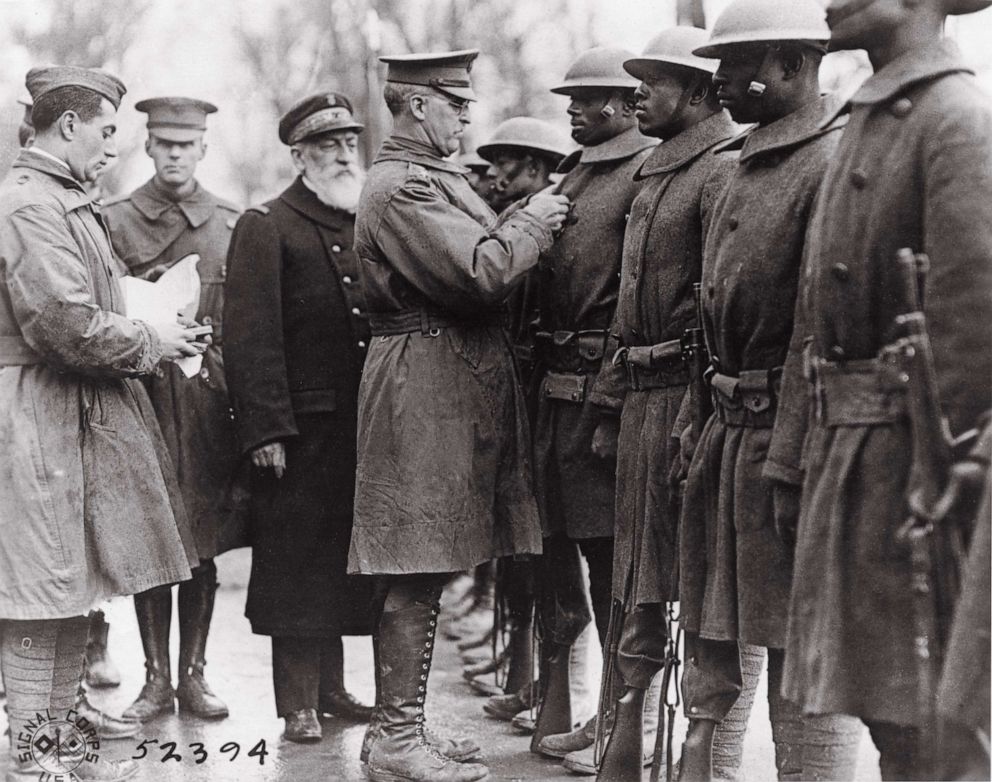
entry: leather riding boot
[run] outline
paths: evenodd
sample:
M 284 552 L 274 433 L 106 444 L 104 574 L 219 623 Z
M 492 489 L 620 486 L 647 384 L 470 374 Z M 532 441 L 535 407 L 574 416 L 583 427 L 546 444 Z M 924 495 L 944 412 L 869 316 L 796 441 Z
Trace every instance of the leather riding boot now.
M 210 560 L 196 568 L 192 580 L 180 584 L 178 605 L 180 638 L 179 673 L 176 694 L 180 711 L 205 719 L 222 719 L 229 715 L 228 707 L 214 694 L 204 679 L 205 652 L 217 586 L 216 568 Z
M 133 719 L 120 719 L 99 710 L 88 701 L 86 690 L 80 686 L 74 708 L 78 716 L 87 720 L 97 731 L 102 740 L 126 739 L 135 736 L 141 728 L 141 723 Z
M 134 604 L 145 657 L 146 681 L 138 697 L 123 713 L 124 719 L 133 719 L 143 722 L 163 714 L 172 713 L 175 707 L 175 692 L 172 687 L 170 670 L 169 639 L 172 605 L 171 587 L 162 586 L 134 595 Z
M 539 746 L 544 738 L 549 735 L 567 733 L 572 729 L 571 701 L 569 682 L 569 669 L 570 645 L 555 644 L 547 659 L 547 681 L 539 708 L 535 727 L 530 746 L 530 751 L 536 754 L 540 754 Z
M 703 719 L 690 719 L 686 739 L 683 743 L 678 782 L 712 782 L 712 758 L 713 738 L 717 723 L 713 720 Z
M 615 703 L 614 724 L 600 764 L 600 768 L 597 777 L 598 782 L 641 782 L 644 749 L 643 742 L 643 713 L 645 690 L 640 688 L 628 687 L 624 693 Z
M 373 707 L 362 703 L 344 688 L 344 660 L 343 645 L 340 636 L 328 638 L 322 645 L 320 661 L 320 676 L 318 688 L 318 714 L 334 716 L 357 723 L 367 723 L 372 718 Z
M 480 764 L 461 764 L 441 754 L 430 743 L 425 731 L 424 706 L 437 626 L 438 606 L 415 602 L 407 607 L 382 613 L 379 625 L 379 680 L 380 686 L 379 729 L 371 744 L 367 767 L 369 778 L 374 782 L 476 782 L 489 776 L 487 767 Z
M 93 688 L 110 688 L 119 686 L 121 681 L 119 671 L 109 656 L 107 648 L 109 627 L 103 611 L 96 610 L 89 613 L 89 631 L 85 657 L 86 669 L 85 680 L 87 685 Z

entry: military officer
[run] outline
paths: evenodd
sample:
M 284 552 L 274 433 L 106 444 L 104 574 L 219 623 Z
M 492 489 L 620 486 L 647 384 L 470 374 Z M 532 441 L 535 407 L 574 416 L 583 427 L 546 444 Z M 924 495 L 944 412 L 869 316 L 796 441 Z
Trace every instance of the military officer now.
M 867 50 L 875 72 L 850 99 L 850 122 L 826 172 L 810 227 L 802 304 L 782 390 L 782 407 L 764 473 L 775 480 L 781 527 L 794 527 L 799 487 L 802 483 L 795 562 L 789 617 L 784 692 L 809 713 L 855 715 L 865 722 L 880 753 L 883 779 L 933 779 L 924 748 L 931 739 L 918 668 L 929 663 L 918 654 L 913 615 L 914 591 L 909 550 L 896 533 L 907 517 L 906 489 L 913 449 L 904 393 L 876 357 L 898 334 L 893 321 L 906 305 L 898 295 L 896 252 L 902 248 L 928 253 L 931 265 L 924 307 L 934 353 L 940 409 L 955 436 L 972 429 L 992 406 L 989 379 L 992 374 L 992 264 L 992 111 L 955 45 L 941 36 L 945 18 L 990 6 L 989 0 L 833 0 L 825 5 L 834 48 Z M 817 401 L 807 431 L 809 388 L 803 376 L 803 341 L 808 339 L 806 366 Z
M 213 104 L 183 96 L 140 100 L 134 107 L 148 115 L 145 149 L 156 169 L 151 179 L 132 193 L 108 202 L 103 211 L 116 253 L 133 275 L 154 279 L 191 252 L 199 255 L 200 300 L 196 318 L 213 329 L 213 340 L 198 375 L 188 379 L 177 366 L 167 367 L 149 381 L 150 394 L 182 487 L 185 505 L 193 523 L 200 560 L 191 579 L 178 588 L 179 642 L 178 689 L 172 688 L 169 643 L 172 609 L 171 587 L 161 587 L 135 596 L 135 608 L 145 656 L 146 684 L 124 715 L 142 721 L 173 711 L 176 699 L 180 710 L 204 718 L 224 718 L 229 710 L 204 681 L 205 652 L 217 584 L 215 556 L 239 543 L 232 533 L 243 510 L 238 481 L 238 456 L 223 370 L 221 318 L 228 243 L 239 209 L 207 191 L 195 177 L 195 169 L 206 153 L 204 138 L 207 115 L 217 111 Z
M 559 166 L 563 177 L 557 190 L 569 197 L 572 206 L 566 226 L 551 249 L 543 253 L 539 268 L 539 317 L 535 345 L 540 374 L 535 429 L 535 480 L 549 562 L 574 559 L 576 545 L 588 564 L 590 596 L 600 643 L 605 643 L 611 605 L 616 457 L 622 382 L 611 361 L 616 345 L 608 334 L 617 299 L 624 232 L 631 204 L 642 184 L 632 177 L 658 142 L 639 133 L 634 112 L 636 80 L 623 70 L 622 63 L 635 55 L 624 49 L 599 47 L 581 53 L 552 92 L 567 96 L 572 139 L 581 146 Z M 574 742 L 589 744 L 587 732 L 568 735 L 570 718 L 548 723 L 552 713 L 546 706 L 561 700 L 553 687 L 567 679 L 551 673 L 538 721 L 533 749 L 560 758 L 564 749 L 580 749 Z M 562 576 L 579 570 L 552 564 L 544 570 L 558 581 L 545 580 L 545 591 L 554 595 L 554 613 L 569 605 L 586 610 L 581 578 L 567 582 Z M 560 630 L 549 634 L 549 666 L 567 666 L 568 652 L 576 634 Z M 565 745 L 550 736 L 568 736 Z
M 372 711 L 345 690 L 341 635 L 369 635 L 373 592 L 370 579 L 346 575 L 347 548 L 352 526 L 356 450 L 357 392 L 370 337 L 362 292 L 362 272 L 352 245 L 355 211 L 364 176 L 358 157 L 358 134 L 363 130 L 346 95 L 326 91 L 302 99 L 281 118 L 277 135 L 288 148 L 299 177 L 277 198 L 248 210 L 238 223 L 229 254 L 230 270 L 226 308 L 229 379 L 240 448 L 252 460 L 252 568 L 245 611 L 255 633 L 272 636 L 273 674 L 277 714 L 285 720 L 285 738 L 299 743 L 321 740 L 320 717 L 326 714 L 364 722 Z
M 437 782 L 469 782 L 488 776 L 485 765 L 453 762 L 452 755 L 468 758 L 479 748 L 434 737 L 425 724 L 424 708 L 442 587 L 451 572 L 466 570 L 494 557 L 541 552 L 540 526 L 531 490 L 526 417 L 500 308 L 507 295 L 549 246 L 567 211 L 566 197 L 541 193 L 501 222 L 468 184 L 463 168 L 446 159 L 458 150 L 474 98 L 469 71 L 477 50 L 441 54 L 389 56 L 384 98 L 393 118 L 393 129 L 371 167 L 357 214 L 355 247 L 364 273 L 372 339 L 359 392 L 359 429 L 355 519 L 348 571 L 386 576 L 386 592 L 378 623 L 380 701 L 367 733 L 369 777 L 376 782 L 410 780 Z

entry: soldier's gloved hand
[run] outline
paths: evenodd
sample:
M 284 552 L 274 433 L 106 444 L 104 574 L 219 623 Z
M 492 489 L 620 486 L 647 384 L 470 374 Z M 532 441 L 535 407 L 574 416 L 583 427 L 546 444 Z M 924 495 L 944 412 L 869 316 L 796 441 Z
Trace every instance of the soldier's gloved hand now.
M 254 449 L 251 453 L 251 461 L 254 466 L 261 469 L 270 469 L 274 470 L 276 478 L 280 478 L 284 475 L 286 468 L 286 453 L 284 444 L 280 442 L 272 442 Z
M 555 234 L 562 229 L 569 210 L 569 199 L 563 195 L 556 195 L 543 191 L 531 197 L 527 204 L 522 210 L 544 223 Z
M 179 321 L 151 326 L 158 336 L 161 344 L 163 361 L 175 361 L 185 357 L 195 356 L 202 353 L 206 348 L 206 343 L 201 341 L 193 329 L 196 324 L 183 318 L 183 322 Z
M 601 419 L 594 433 L 591 446 L 592 453 L 602 459 L 616 458 L 620 424 L 618 416 L 604 415 Z
M 801 486 L 779 481 L 775 481 L 773 485 L 773 505 L 776 530 L 780 538 L 790 549 L 795 547 L 800 508 L 801 492 Z

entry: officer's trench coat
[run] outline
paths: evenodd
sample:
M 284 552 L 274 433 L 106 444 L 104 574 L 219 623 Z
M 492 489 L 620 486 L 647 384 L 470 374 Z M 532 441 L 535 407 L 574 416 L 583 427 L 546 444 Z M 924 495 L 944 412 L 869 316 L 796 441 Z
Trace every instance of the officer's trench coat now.
M 971 428 L 992 405 L 992 164 L 992 116 L 988 97 L 977 85 L 952 42 L 944 41 L 900 57 L 869 78 L 852 99 L 850 122 L 826 175 L 811 228 L 808 268 L 783 390 L 783 405 L 771 445 L 766 475 L 781 480 L 805 480 L 795 559 L 796 578 L 790 604 L 784 694 L 811 712 L 847 714 L 902 724 L 918 724 L 919 716 L 909 553 L 895 535 L 906 518 L 905 492 L 912 450 L 909 424 L 904 416 L 815 420 L 806 434 L 809 394 L 802 376 L 802 341 L 811 338 L 812 355 L 831 361 L 872 359 L 895 335 L 894 320 L 901 310 L 895 258 L 900 247 L 928 253 L 931 264 L 924 306 L 935 356 L 940 403 L 955 436 Z M 898 390 L 889 397 L 898 410 Z
M 700 280 L 704 239 L 714 204 L 736 162 L 735 155 L 712 155 L 712 147 L 732 136 L 736 127 L 722 111 L 657 147 L 634 175 L 643 185 L 632 206 L 625 239 L 618 305 L 612 331 L 624 347 L 649 346 L 680 338 L 696 321 L 692 284 Z M 672 430 L 686 389 L 687 369 L 673 369 L 669 386 L 637 391 L 621 385 L 622 413 L 618 445 L 614 558 L 614 597 L 631 605 L 677 600 L 677 551 L 678 503 L 669 485 L 669 473 L 679 448 Z M 616 397 L 618 391 L 612 383 L 610 388 L 594 387 L 596 393 Z
M 141 275 L 158 265 L 170 267 L 192 252 L 201 255 L 197 268 L 201 285 L 196 321 L 213 327 L 212 344 L 207 348 L 199 374 L 188 379 L 175 364 L 163 366 L 145 381 L 173 462 L 195 536 L 198 555 L 205 560 L 243 544 L 247 518 L 247 489 L 236 441 L 223 364 L 223 295 L 228 244 L 240 210 L 197 185 L 192 195 L 176 203 L 151 180 L 133 192 L 108 202 L 102 209 L 116 254 L 132 274 Z
M 373 336 L 360 386 L 358 468 L 349 571 L 375 574 L 448 572 L 466 569 L 498 556 L 541 552 L 541 534 L 532 489 L 527 421 L 509 344 L 499 322 L 486 325 L 456 325 L 435 331 Z M 357 215 L 355 248 L 362 266 L 369 316 L 432 310 L 466 323 L 482 311 L 497 308 L 553 239 L 546 227 L 520 209 L 497 226 L 493 212 L 470 188 L 462 168 L 436 156 L 431 149 L 408 139 L 388 138 L 370 170 Z
M 357 259 L 352 249 L 354 216 L 323 204 L 299 177 L 280 196 L 263 205 L 249 208 L 239 221 L 231 241 L 225 311 L 225 357 L 240 447 L 246 461 L 254 448 L 277 441 L 286 444 L 287 472 L 279 479 L 271 469 L 251 468 L 252 514 L 249 537 L 253 552 L 246 611 L 255 633 L 277 636 L 314 637 L 367 634 L 371 628 L 371 579 L 346 574 L 355 484 L 358 387 L 369 337 Z
M 157 337 L 146 324 L 124 318 L 117 267 L 104 225 L 81 187 L 59 163 L 24 149 L 0 188 L 0 459 L 0 618 L 45 619 L 80 615 L 110 596 L 131 594 L 189 578 L 197 557 L 173 469 L 145 390 L 135 377 L 155 370 L 162 353 Z

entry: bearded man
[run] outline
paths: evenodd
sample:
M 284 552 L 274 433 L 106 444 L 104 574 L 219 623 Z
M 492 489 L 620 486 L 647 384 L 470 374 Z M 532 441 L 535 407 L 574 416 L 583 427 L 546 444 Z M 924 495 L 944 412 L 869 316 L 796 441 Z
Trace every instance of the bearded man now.
M 299 178 L 276 199 L 248 209 L 235 228 L 229 249 L 225 310 L 225 352 L 229 388 L 241 450 L 253 463 L 251 540 L 253 559 L 246 611 L 255 633 L 272 636 L 274 681 L 277 713 L 286 720 L 285 738 L 301 743 L 321 739 L 320 713 L 366 722 L 372 713 L 344 690 L 342 636 L 370 633 L 371 579 L 346 575 L 354 496 L 358 386 L 370 337 L 361 292 L 359 263 L 352 250 L 354 214 L 365 175 L 358 163 L 358 134 L 364 127 L 353 119 L 351 102 L 341 94 L 323 93 L 298 102 L 279 122 L 279 139 L 289 146 Z

